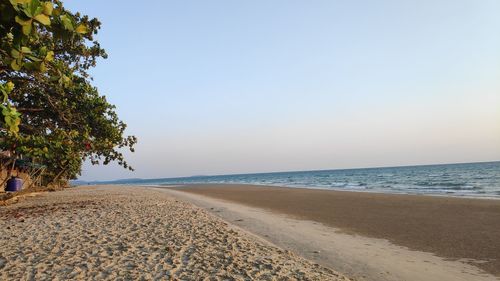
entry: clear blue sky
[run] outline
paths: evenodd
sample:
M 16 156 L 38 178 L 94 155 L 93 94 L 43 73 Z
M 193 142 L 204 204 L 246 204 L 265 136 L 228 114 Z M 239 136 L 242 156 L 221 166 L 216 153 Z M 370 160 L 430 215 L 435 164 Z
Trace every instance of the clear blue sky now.
M 496 160 L 500 159 L 500 0 L 410 1 L 298 1 L 294 0 L 210 1 L 131 1 L 65 0 L 66 7 L 98 18 L 104 23 L 98 39 L 109 54 L 109 59 L 102 61 L 93 72 L 95 83 L 111 102 L 117 105 L 120 116 L 129 126 L 128 133 L 137 135 L 140 141 L 136 153 L 128 158 L 137 171 L 130 173 L 115 166 L 95 167 L 86 164 L 81 179 L 96 180 L 136 177 L 151 178 L 195 175 L 421 164 Z

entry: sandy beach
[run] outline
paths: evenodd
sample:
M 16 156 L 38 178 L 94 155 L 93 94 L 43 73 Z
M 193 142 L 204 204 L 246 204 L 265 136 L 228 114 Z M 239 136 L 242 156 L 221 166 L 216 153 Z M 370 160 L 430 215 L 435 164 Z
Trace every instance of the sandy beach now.
M 399 195 L 287 188 L 243 185 L 193 185 L 174 188 L 192 194 L 201 195 L 282 214 L 295 219 L 312 221 L 338 228 L 342 233 L 387 240 L 392 244 L 404 247 L 414 251 L 430 253 L 439 257 L 444 261 L 460 261 L 465 269 L 466 264 L 477 268 L 484 273 L 500 276 L 500 200 L 492 200 L 410 195 Z
M 0 256 L 0 280 L 61 280 L 70 279 L 103 280 L 320 280 L 440 281 L 500 280 L 497 265 L 498 233 L 500 202 L 496 200 L 480 200 L 440 197 L 379 194 L 240 185 L 194 185 L 190 186 L 160 188 L 131 186 L 86 186 L 27 197 L 12 205 L 0 207 L 0 234 L 3 238 Z
M 309 261 L 290 252 L 279 248 L 222 220 L 195 206 L 177 199 L 159 189 L 137 187 L 93 186 L 73 188 L 58 192 L 46 193 L 25 199 L 16 204 L 0 208 L 0 235 L 2 239 L 0 258 L 0 280 L 7 280 L 209 280 L 349 280 L 335 271 Z

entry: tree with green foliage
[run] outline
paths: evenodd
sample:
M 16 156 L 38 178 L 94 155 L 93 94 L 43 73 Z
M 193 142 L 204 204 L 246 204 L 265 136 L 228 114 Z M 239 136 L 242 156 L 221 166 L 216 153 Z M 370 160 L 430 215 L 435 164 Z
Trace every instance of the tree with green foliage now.
M 60 0 L 45 1 L 33 0 L 0 0 L 0 92 L 2 97 L 0 123 L 2 128 L 0 132 L 0 149 L 11 151 L 16 156 L 22 156 L 47 166 L 49 182 L 60 178 L 72 179 L 79 175 L 83 161 L 88 159 L 94 164 L 107 164 L 116 160 L 120 166 L 131 169 L 125 160 L 121 150 L 126 147 L 132 151 L 137 139 L 133 136 L 124 136 L 125 125 L 118 117 L 115 110 L 91 83 L 91 78 L 88 71 L 95 66 L 98 59 L 107 57 L 106 53 L 94 38 L 100 28 L 100 21 L 66 10 Z

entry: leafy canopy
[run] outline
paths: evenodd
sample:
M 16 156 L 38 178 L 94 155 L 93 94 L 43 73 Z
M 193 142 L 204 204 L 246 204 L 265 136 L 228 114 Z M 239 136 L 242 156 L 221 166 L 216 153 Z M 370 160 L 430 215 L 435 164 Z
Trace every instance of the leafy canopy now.
M 123 136 L 126 126 L 118 117 L 113 106 L 98 91 L 92 84 L 88 71 L 95 66 L 98 59 L 107 57 L 106 53 L 94 38 L 100 28 L 100 23 L 97 19 L 71 12 L 65 9 L 59 0 L 46 1 L 32 0 L 0 0 L 0 124 L 2 128 L 0 132 L 0 149 L 13 151 L 15 155 L 29 158 L 48 167 L 50 181 L 59 178 L 75 178 L 80 172 L 83 161 L 89 159 L 94 164 L 107 164 L 114 160 L 123 167 L 131 169 L 120 152 L 123 147 L 132 150 L 137 140 L 134 136 Z

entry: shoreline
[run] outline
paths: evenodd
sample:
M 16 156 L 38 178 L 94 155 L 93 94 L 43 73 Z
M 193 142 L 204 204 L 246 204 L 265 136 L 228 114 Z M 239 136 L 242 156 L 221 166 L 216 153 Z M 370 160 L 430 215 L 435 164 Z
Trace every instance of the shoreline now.
M 262 209 L 301 220 L 310 220 L 341 229 L 348 233 L 381 239 L 386 239 L 392 243 L 414 250 L 432 253 L 444 258 L 457 260 L 464 259 L 487 272 L 500 276 L 500 212 L 500 201 L 449 197 L 393 194 L 322 190 L 250 185 L 189 185 L 171 188 L 172 189 Z
M 316 190 L 327 191 L 342 192 L 365 193 L 373 194 L 390 195 L 403 195 L 414 196 L 437 197 L 465 199 L 492 200 L 500 200 L 500 196 L 480 196 L 460 195 L 456 195 L 444 193 L 445 194 L 429 193 L 405 192 L 385 192 L 381 190 L 369 190 L 332 188 L 320 187 L 295 186 L 275 185 L 251 183 L 252 184 L 242 183 L 195 183 L 191 184 L 184 183 L 180 184 L 164 184 L 166 185 L 156 184 L 149 185 L 141 184 L 109 184 L 116 186 L 133 186 L 150 187 L 165 188 L 186 186 L 205 185 L 241 185 L 248 186 L 271 187 L 276 188 L 297 189 Z

